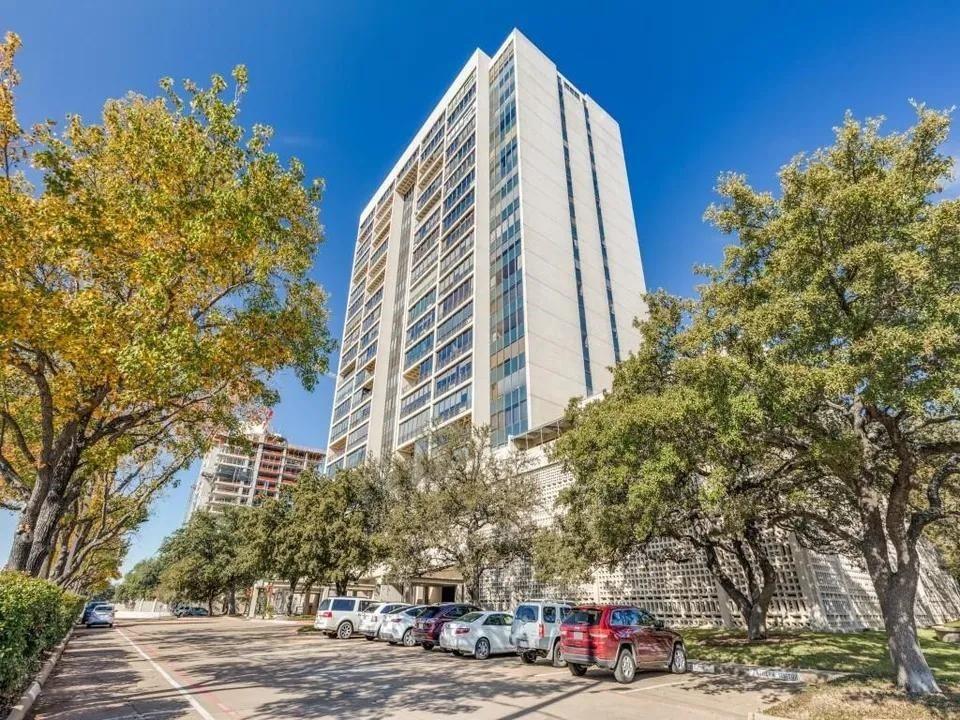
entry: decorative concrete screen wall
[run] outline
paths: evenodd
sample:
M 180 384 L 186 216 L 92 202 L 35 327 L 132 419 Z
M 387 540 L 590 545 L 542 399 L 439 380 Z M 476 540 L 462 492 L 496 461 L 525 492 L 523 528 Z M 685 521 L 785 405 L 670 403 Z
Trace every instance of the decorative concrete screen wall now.
M 683 553 L 671 540 L 654 541 L 647 552 L 614 569 L 596 568 L 591 581 L 577 586 L 552 586 L 536 582 L 531 567 L 525 563 L 485 574 L 482 598 L 483 605 L 506 609 L 529 597 L 557 597 L 579 602 L 629 602 L 641 605 L 674 626 L 707 625 L 734 627 L 742 624 L 735 606 L 712 578 L 701 558 Z M 881 621 L 877 599 L 865 569 L 855 558 L 819 554 L 801 547 L 792 536 L 781 534 L 768 538 L 767 545 L 777 567 L 778 588 L 770 608 L 769 625 L 850 631 L 880 627 Z M 923 564 L 917 602 L 917 622 L 923 626 L 960 618 L 960 593 L 954 580 L 938 566 L 936 554 L 930 546 L 922 547 Z M 542 452 L 535 450 L 530 455 L 539 459 L 540 465 L 531 471 L 542 488 L 542 506 L 535 511 L 540 525 L 549 524 L 557 494 L 572 479 L 557 463 L 548 462 Z

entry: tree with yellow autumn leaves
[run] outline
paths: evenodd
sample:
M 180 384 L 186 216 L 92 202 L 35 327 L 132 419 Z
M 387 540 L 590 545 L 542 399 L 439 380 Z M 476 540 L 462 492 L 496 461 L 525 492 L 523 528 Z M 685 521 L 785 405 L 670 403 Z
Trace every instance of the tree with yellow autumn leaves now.
M 50 122 L 24 129 L 17 120 L 15 94 L 21 79 L 13 62 L 21 40 L 10 32 L 0 44 L 0 504 L 19 513 L 7 568 L 34 574 L 69 571 L 75 579 L 82 570 L 68 567 L 79 529 L 104 530 L 98 549 L 116 541 L 101 516 L 117 510 L 135 524 L 143 505 L 181 467 L 201 451 L 212 430 L 232 427 L 243 410 L 277 401 L 269 380 L 279 371 L 292 368 L 308 390 L 326 369 L 331 348 L 326 293 L 307 276 L 322 236 L 318 213 L 322 182 L 307 183 L 304 168 L 295 158 L 284 164 L 270 149 L 271 128 L 256 124 L 248 130 L 237 122 L 248 76 L 242 65 L 232 72 L 232 83 L 215 74 L 206 89 L 186 80 L 180 90 L 167 78 L 156 98 L 133 94 L 106 103 L 98 123 L 70 115 L 62 127 Z

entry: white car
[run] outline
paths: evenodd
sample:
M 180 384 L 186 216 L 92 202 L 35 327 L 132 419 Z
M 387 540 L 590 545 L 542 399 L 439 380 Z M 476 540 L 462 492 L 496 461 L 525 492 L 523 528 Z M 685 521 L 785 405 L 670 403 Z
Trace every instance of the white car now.
M 562 622 L 572 611 L 572 604 L 564 601 L 545 599 L 535 599 L 520 604 L 513 612 L 513 625 L 511 631 L 511 641 L 516 645 L 518 654 L 525 663 L 532 664 L 539 657 L 547 658 L 555 667 L 565 667 L 560 646 L 560 627 Z
M 325 632 L 331 637 L 335 636 L 341 639 L 349 639 L 360 624 L 360 615 L 373 601 L 367 598 L 351 597 L 332 597 L 322 600 L 319 605 L 314 624 L 315 629 Z
M 385 602 L 387 603 L 373 604 L 369 606 L 360 614 L 359 631 L 369 641 L 376 640 L 382 625 L 390 614 L 411 606 L 407 603 L 393 602 Z
M 407 647 L 412 647 L 417 644 L 413 636 L 413 626 L 418 615 L 428 606 L 424 605 L 415 605 L 392 613 L 383 620 L 379 633 L 379 639 L 387 640 L 391 644 L 400 643 Z
M 451 651 L 457 655 L 473 655 L 478 659 L 482 660 L 499 653 L 513 653 L 517 650 L 510 638 L 513 617 L 508 613 L 493 611 L 470 612 L 456 620 L 446 623 L 440 633 L 440 647 Z

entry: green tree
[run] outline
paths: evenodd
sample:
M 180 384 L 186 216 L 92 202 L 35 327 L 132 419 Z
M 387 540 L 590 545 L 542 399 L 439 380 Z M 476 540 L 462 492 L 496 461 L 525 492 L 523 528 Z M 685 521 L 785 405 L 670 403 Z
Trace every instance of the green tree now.
M 130 96 L 106 102 L 98 125 L 71 115 L 61 131 L 48 122 L 26 132 L 17 122 L 14 99 L 19 80 L 13 61 L 20 39 L 10 33 L 0 47 L 0 503 L 19 512 L 7 567 L 39 574 L 53 549 L 58 527 L 81 483 L 146 447 L 177 462 L 200 451 L 213 429 L 233 427 L 238 410 L 277 400 L 268 382 L 278 372 L 291 367 L 309 390 L 326 367 L 330 348 L 326 294 L 307 276 L 322 235 L 317 213 L 322 183 L 305 184 L 304 168 L 295 158 L 285 166 L 269 148 L 270 128 L 256 124 L 248 132 L 237 120 L 248 77 L 244 67 L 234 69 L 232 93 L 223 77 L 214 74 L 207 90 L 187 81 L 181 94 L 165 79 L 161 97 Z M 42 186 L 35 191 L 21 170 L 26 162 L 35 167 Z
M 931 524 L 958 520 L 950 508 L 958 490 L 960 446 L 960 201 L 940 199 L 937 194 L 950 176 L 953 160 L 941 151 L 949 129 L 949 115 L 917 105 L 917 123 L 905 133 L 881 134 L 879 119 L 861 123 L 847 115 L 831 147 L 793 158 L 780 172 L 779 197 L 755 190 L 739 175 L 723 175 L 717 189 L 723 200 L 708 210 L 707 217 L 722 231 L 736 236 L 720 268 L 708 273 L 709 283 L 702 288 L 703 305 L 692 331 L 723 339 L 727 350 L 751 365 L 756 376 L 766 378 L 765 394 L 777 423 L 755 437 L 757 442 L 797 454 L 819 465 L 820 471 L 809 480 L 809 491 L 834 506 L 843 523 L 824 522 L 836 539 L 862 554 L 878 597 L 898 686 L 912 693 L 938 692 L 938 686 L 918 644 L 914 612 L 920 564 L 918 542 Z
M 250 523 L 248 507 L 223 508 L 220 512 L 199 511 L 193 514 L 188 523 L 166 538 L 161 547 L 158 560 L 160 565 L 159 584 L 161 596 L 168 601 L 189 600 L 204 600 L 212 615 L 214 600 L 223 595 L 225 612 L 235 612 L 236 590 L 250 585 L 256 580 L 258 567 L 251 560 L 245 549 Z
M 525 459 L 518 452 L 493 448 L 489 428 L 454 425 L 431 433 L 429 452 L 418 452 L 410 459 L 401 461 L 393 473 L 391 510 L 385 537 L 392 570 L 401 578 L 454 567 L 461 573 L 467 593 L 474 602 L 479 602 L 483 576 L 486 571 L 503 567 L 518 559 L 529 557 L 537 529 L 535 515 L 539 507 L 539 488 L 534 477 L 525 471 Z
M 684 317 L 695 305 L 657 292 L 648 296 L 649 319 L 638 324 L 643 339 L 639 350 L 615 368 L 611 390 L 600 401 L 571 403 L 566 418 L 572 427 L 557 440 L 553 453 L 575 477 L 558 498 L 557 532 L 538 537 L 535 567 L 542 579 L 581 579 L 597 562 L 616 566 L 638 552 L 679 562 L 699 558 L 738 608 L 750 641 L 767 637 L 766 614 L 776 588 L 776 568 L 766 545 L 778 529 L 794 529 L 808 539 L 819 539 L 816 527 L 802 527 L 795 519 L 795 509 L 811 502 L 802 488 L 810 470 L 801 459 L 771 451 L 753 440 L 761 429 L 769 428 L 770 418 L 757 394 L 751 369 L 729 353 L 717 352 L 683 329 Z
M 115 598 L 117 602 L 125 602 L 143 599 L 157 599 L 160 583 L 160 576 L 163 568 L 159 558 L 153 557 L 139 561 L 125 574 L 121 582 L 116 588 Z

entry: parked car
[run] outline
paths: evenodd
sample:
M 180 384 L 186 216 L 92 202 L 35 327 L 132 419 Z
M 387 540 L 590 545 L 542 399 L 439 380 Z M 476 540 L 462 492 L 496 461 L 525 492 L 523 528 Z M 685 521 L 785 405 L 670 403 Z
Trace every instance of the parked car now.
M 386 640 L 391 644 L 400 643 L 405 646 L 410 647 L 416 644 L 413 633 L 413 626 L 418 615 L 429 606 L 425 605 L 415 605 L 394 612 L 385 617 L 380 627 L 379 638 Z
M 332 597 L 323 599 L 319 604 L 314 625 L 316 629 L 326 632 L 331 637 L 335 636 L 341 639 L 349 639 L 360 624 L 360 613 L 373 603 L 371 599 L 356 597 Z
M 413 626 L 413 636 L 415 643 L 419 644 L 426 650 L 432 650 L 439 642 L 440 633 L 444 625 L 451 620 L 455 620 L 470 612 L 480 611 L 479 607 L 471 604 L 457 603 L 445 603 L 428 606 L 418 615 Z
M 188 617 L 205 617 L 209 616 L 209 611 L 205 608 L 197 606 L 180 606 L 174 610 L 174 615 L 179 618 Z
M 397 611 L 410 607 L 408 603 L 390 602 L 374 604 L 367 607 L 364 611 L 360 613 L 359 631 L 366 639 L 371 641 L 376 639 L 380 631 L 380 629 L 387 616 Z
M 97 625 L 106 625 L 112 628 L 114 624 L 114 605 L 106 603 L 97 603 L 91 610 L 89 616 L 85 619 L 85 624 L 87 628 Z
M 439 640 L 440 647 L 451 651 L 456 655 L 473 655 L 479 660 L 487 659 L 491 654 L 514 653 L 517 647 L 511 642 L 511 629 L 513 618 L 510 614 L 497 611 L 476 611 L 465 614 L 459 620 L 452 620 L 444 624 L 440 633 Z
M 573 611 L 572 604 L 556 600 L 538 599 L 525 602 L 519 605 L 514 612 L 510 637 L 511 643 L 515 645 L 517 654 L 527 663 L 534 663 L 538 657 L 548 658 L 555 667 L 565 666 L 560 646 L 560 629 L 562 621 Z
M 591 665 L 613 670 L 617 682 L 631 683 L 638 668 L 665 668 L 676 673 L 686 672 L 686 653 L 681 636 L 645 610 L 636 607 L 623 605 L 583 605 L 575 608 L 561 624 L 561 652 L 572 674 L 581 677 Z

